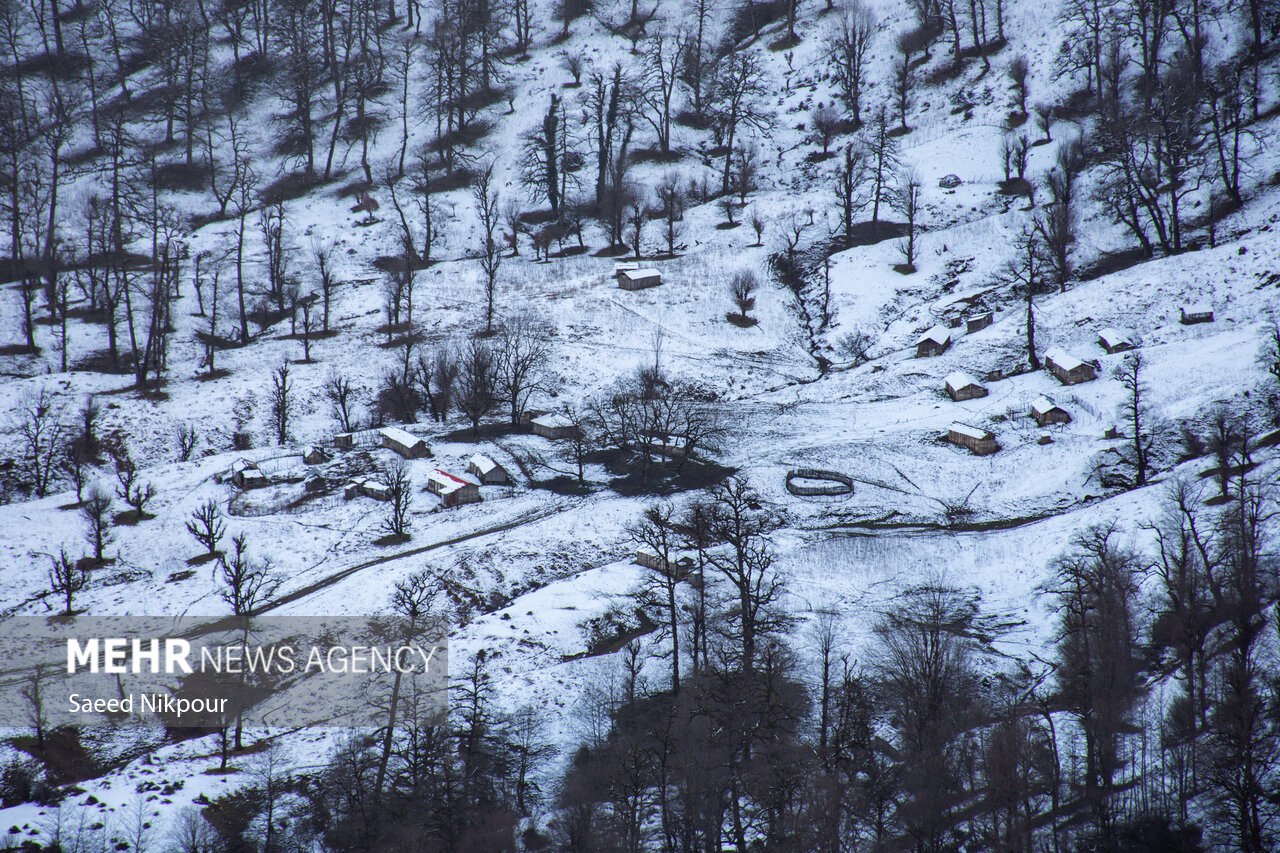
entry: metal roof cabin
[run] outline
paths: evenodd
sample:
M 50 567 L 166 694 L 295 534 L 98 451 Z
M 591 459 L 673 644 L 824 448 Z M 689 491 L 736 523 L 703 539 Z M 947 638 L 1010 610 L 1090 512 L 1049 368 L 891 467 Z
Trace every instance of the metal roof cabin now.
M 564 415 L 552 413 L 533 418 L 530 422 L 534 434 L 553 440 L 571 437 L 577 433 L 577 426 L 573 421 Z
M 985 311 L 965 317 L 966 334 L 972 334 L 988 327 L 994 322 L 994 311 Z
M 634 291 L 662 285 L 660 272 L 655 269 L 647 268 L 643 269 L 620 270 L 617 274 L 619 287 L 624 290 Z
M 948 349 L 951 343 L 950 331 L 941 325 L 935 325 L 916 340 L 916 358 L 929 357 L 940 355 Z
M 1204 304 L 1193 304 L 1181 308 L 1180 322 L 1185 325 L 1214 322 L 1214 312 L 1211 306 Z
M 1064 385 L 1072 385 L 1097 379 L 1096 369 L 1092 364 L 1083 361 L 1056 347 L 1045 352 L 1045 361 L 1047 369 Z
M 959 422 L 950 424 L 946 437 L 947 441 L 958 446 L 963 447 L 980 456 L 992 454 L 1000 449 L 995 437 L 991 432 Z
M 468 472 L 479 480 L 481 484 L 493 485 L 508 484 L 512 481 L 504 467 L 489 457 L 483 454 L 475 454 L 469 459 Z
M 478 484 L 439 469 L 435 469 L 427 476 L 427 490 L 440 498 L 443 506 L 452 507 L 464 504 L 480 502 L 481 496 Z
M 406 459 L 412 459 L 427 458 L 431 456 L 430 449 L 424 440 L 402 429 L 395 427 L 384 427 L 379 430 L 383 447 L 394 451 Z
M 1039 396 L 1031 405 L 1030 414 L 1040 428 L 1055 423 L 1067 423 L 1071 422 L 1071 416 L 1066 410 L 1059 406 L 1050 398 L 1046 396 Z
M 980 398 L 988 395 L 989 391 L 970 375 L 962 371 L 957 371 L 948 375 L 945 380 L 945 386 L 947 394 L 955 401 L 960 401 Z
M 1129 335 L 1121 330 L 1111 327 L 1098 331 L 1098 342 L 1109 354 L 1113 354 L 1134 349 L 1135 345 Z

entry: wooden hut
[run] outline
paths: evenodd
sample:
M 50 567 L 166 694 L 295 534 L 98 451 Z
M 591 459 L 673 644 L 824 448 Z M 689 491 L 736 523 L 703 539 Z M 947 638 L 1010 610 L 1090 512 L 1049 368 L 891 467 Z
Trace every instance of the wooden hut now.
M 1045 353 L 1045 363 L 1048 370 L 1064 385 L 1073 385 L 1096 379 L 1096 369 L 1092 364 L 1083 361 L 1058 348 L 1053 348 Z
M 945 386 L 947 394 L 955 401 L 960 401 L 980 398 L 988 395 L 988 389 L 982 385 L 970 375 L 961 371 L 957 371 L 948 375 L 945 380 Z
M 1041 428 L 1051 424 L 1064 424 L 1071 422 L 1071 416 L 1066 410 L 1059 406 L 1050 398 L 1046 396 L 1040 396 L 1032 403 L 1030 412 L 1031 416 Z
M 1214 313 L 1211 306 L 1204 304 L 1194 304 L 1181 308 L 1180 322 L 1185 325 L 1214 322 Z
M 951 335 L 948 329 L 941 325 L 935 325 L 916 340 L 916 358 L 938 356 L 945 352 L 951 344 Z
M 993 324 L 994 314 L 992 311 L 985 311 L 965 317 L 966 333 L 971 334 L 986 328 Z
M 379 430 L 381 441 L 383 447 L 394 451 L 406 459 L 430 458 L 431 453 L 426 441 L 398 427 L 384 427 Z
M 617 262 L 614 267 L 614 275 L 620 286 L 624 275 L 622 274 L 633 272 L 639 269 L 639 264 L 635 262 Z
M 644 449 L 657 455 L 672 459 L 682 459 L 688 457 L 688 440 L 686 436 L 659 432 L 642 432 L 640 436 L 640 443 Z
M 973 453 L 980 456 L 995 453 L 1000 449 L 994 435 L 988 431 L 962 423 L 957 422 L 951 424 L 946 435 L 946 440 L 958 446 L 968 449 Z
M 640 290 L 661 285 L 661 275 L 658 270 L 650 268 L 641 269 L 623 270 L 617 274 L 619 287 L 624 290 L 631 291 Z
M 1112 327 L 1108 327 L 1098 332 L 1098 342 L 1109 354 L 1113 354 L 1134 349 L 1135 345 L 1129 335 L 1122 331 Z
M 452 507 L 464 504 L 480 502 L 481 496 L 478 484 L 436 468 L 428 474 L 427 483 L 427 490 L 439 497 L 443 506 Z
M 477 478 L 481 484 L 489 485 L 506 484 L 511 483 L 511 479 L 505 468 L 484 454 L 475 454 L 470 458 L 468 466 L 468 473 Z
M 577 433 L 577 425 L 566 416 L 561 414 L 552 413 L 533 418 L 530 422 L 534 434 L 553 440 L 572 437 Z

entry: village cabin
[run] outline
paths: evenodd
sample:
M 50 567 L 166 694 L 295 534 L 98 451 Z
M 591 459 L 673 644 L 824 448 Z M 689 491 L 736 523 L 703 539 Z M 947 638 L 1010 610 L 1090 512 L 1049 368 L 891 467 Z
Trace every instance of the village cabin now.
M 303 463 L 310 465 L 320 464 L 328 460 L 324 450 L 317 445 L 308 445 L 303 452 Z
M 1134 349 L 1135 345 L 1129 336 L 1125 332 L 1108 326 L 1097 334 L 1099 343 L 1110 355 Z
M 648 268 L 644 269 L 621 270 L 618 274 L 618 284 L 621 289 L 630 291 L 640 290 L 661 285 L 661 273 L 655 269 Z
M 504 467 L 487 456 L 482 454 L 475 454 L 470 458 L 468 466 L 468 473 L 475 477 L 484 485 L 499 485 L 511 483 L 511 478 Z
M 431 453 L 426 441 L 402 429 L 395 427 L 384 427 L 379 430 L 382 446 L 395 452 L 407 459 L 430 458 Z
M 971 375 L 961 371 L 951 373 L 946 377 L 945 384 L 946 391 L 953 401 L 971 400 L 987 396 L 989 392 L 987 388 L 980 384 Z
M 1203 304 L 1194 304 L 1182 308 L 1181 313 L 1180 322 L 1184 325 L 1188 325 L 1214 322 L 1215 317 L 1211 306 Z
M 951 335 L 948 329 L 940 325 L 935 325 L 916 340 L 916 358 L 939 356 L 945 352 L 951 344 Z
M 614 271 L 615 279 L 621 284 L 623 278 L 623 274 L 633 272 L 639 269 L 639 264 L 635 262 L 617 262 L 614 267 Z
M 986 328 L 993 324 L 994 314 L 992 311 L 984 311 L 965 318 L 966 334 L 972 334 Z
M 265 474 L 255 467 L 246 469 L 240 473 L 240 479 L 237 485 L 244 490 L 248 490 L 264 487 L 270 485 L 271 481 Z
M 481 496 L 478 484 L 436 468 L 428 474 L 427 483 L 427 490 L 439 497 L 443 506 L 450 507 L 466 504 L 480 502 Z
M 354 448 L 354 433 L 348 432 L 345 432 L 334 435 L 334 444 L 338 449 L 349 450 Z
M 1030 413 L 1037 425 L 1043 428 L 1051 424 L 1064 424 L 1071 422 L 1071 416 L 1066 410 L 1059 406 L 1050 398 L 1046 396 L 1040 396 L 1032 403 Z
M 976 455 L 987 455 L 997 452 L 1000 448 L 993 434 L 988 431 L 962 423 L 957 422 L 951 424 L 945 439 L 955 445 L 966 448 Z
M 565 415 L 553 413 L 533 418 L 530 422 L 534 434 L 553 440 L 572 437 L 577 433 L 577 425 Z
M 1049 372 L 1057 378 L 1063 385 L 1073 385 L 1097 379 L 1096 368 L 1092 364 L 1083 361 L 1058 348 L 1053 348 L 1045 353 L 1045 362 Z

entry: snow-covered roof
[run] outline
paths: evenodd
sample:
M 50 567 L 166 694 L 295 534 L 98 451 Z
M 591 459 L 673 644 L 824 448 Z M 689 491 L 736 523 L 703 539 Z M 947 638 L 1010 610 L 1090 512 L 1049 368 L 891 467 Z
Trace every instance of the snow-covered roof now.
M 932 342 L 941 345 L 947 344 L 950 340 L 950 331 L 945 327 L 941 325 L 935 325 L 918 338 L 916 342 L 917 345 L 928 342 Z
M 1084 365 L 1083 361 L 1057 347 L 1054 347 L 1045 352 L 1045 358 L 1064 370 L 1069 371 L 1073 370 Z
M 982 387 L 980 383 L 968 373 L 961 371 L 955 371 L 948 375 L 945 380 L 946 387 L 952 391 L 957 391 L 970 386 Z
M 1130 336 L 1122 330 L 1112 327 L 1108 327 L 1098 331 L 1098 336 L 1100 340 L 1107 349 L 1113 349 L 1119 346 L 1125 345 L 1132 346 L 1133 342 Z
M 1213 311 L 1212 306 L 1206 303 L 1195 303 L 1186 306 L 1183 310 L 1185 314 L 1209 314 Z
M 379 430 L 381 435 L 396 443 L 405 446 L 413 446 L 420 443 L 425 443 L 423 439 L 397 427 L 384 427 Z
M 964 435 L 978 440 L 990 438 L 992 435 L 989 431 L 958 422 L 954 422 L 949 426 L 949 431 L 960 435 Z
M 556 413 L 551 413 L 532 419 L 531 423 L 542 427 L 554 429 L 573 427 L 575 423 L 566 416 Z
M 640 279 L 654 277 L 660 277 L 660 271 L 652 268 L 634 268 L 629 270 L 621 270 L 622 274 L 632 279 Z
M 451 494 L 465 487 L 478 485 L 468 480 L 439 469 L 435 469 L 428 474 L 428 481 L 435 484 L 437 493 L 443 495 Z
M 493 471 L 499 469 L 501 466 L 489 457 L 483 454 L 474 454 L 469 461 L 469 465 L 473 467 L 483 475 L 487 475 Z
M 1051 398 L 1042 395 L 1033 401 L 1031 408 L 1032 412 L 1037 415 L 1043 415 L 1060 408 Z

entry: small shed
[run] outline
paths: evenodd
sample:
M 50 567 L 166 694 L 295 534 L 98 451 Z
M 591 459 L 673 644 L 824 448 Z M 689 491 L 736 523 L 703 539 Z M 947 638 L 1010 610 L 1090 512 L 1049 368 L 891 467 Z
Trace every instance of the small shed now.
M 427 490 L 440 498 L 443 506 L 450 507 L 466 504 L 480 502 L 481 496 L 478 484 L 436 468 L 427 477 Z
M 939 356 L 948 349 L 951 343 L 951 335 L 948 329 L 941 325 L 935 325 L 916 340 L 916 358 Z
M 1064 385 L 1073 385 L 1096 379 L 1096 369 L 1092 364 L 1083 361 L 1058 348 L 1053 348 L 1045 353 L 1045 361 L 1047 369 Z
M 577 426 L 570 418 L 561 414 L 551 413 L 534 418 L 530 421 L 534 434 L 553 440 L 572 437 L 577 433 Z
M 392 490 L 389 485 L 373 480 L 365 480 L 360 488 L 360 493 L 379 501 L 389 501 L 392 497 Z
M 311 465 L 320 464 L 327 461 L 327 456 L 321 447 L 314 445 L 308 445 L 303 452 L 303 460 L 305 464 Z
M 312 493 L 324 491 L 327 486 L 327 482 L 323 476 L 317 473 L 311 473 L 304 479 L 303 484 L 304 491 L 308 493 Z
M 945 380 L 946 393 L 955 401 L 971 400 L 987 396 L 989 392 L 987 388 L 980 384 L 970 375 L 961 371 L 957 371 L 948 375 Z
M 641 433 L 640 442 L 644 449 L 652 453 L 672 459 L 685 459 L 689 454 L 687 437 L 674 434 L 650 431 Z
M 986 328 L 993 324 L 994 316 L 994 312 L 990 311 L 985 311 L 965 317 L 966 333 L 971 334 Z
M 670 565 L 668 561 L 646 548 L 640 548 L 636 550 L 634 562 L 644 567 L 661 571 L 667 571 Z M 695 564 L 690 556 L 681 556 L 673 560 L 678 576 L 686 576 Z
M 348 450 L 354 448 L 354 434 L 350 432 L 344 432 L 334 435 L 334 446 L 340 449 Z
M 493 485 L 498 484 L 508 484 L 512 481 L 505 468 L 484 454 L 475 454 L 470 458 L 467 472 L 477 478 L 481 484 Z
M 343 486 L 343 496 L 344 500 L 351 500 L 363 494 L 364 479 L 360 478 L 349 482 Z
M 394 451 L 406 459 L 426 458 L 432 456 L 426 441 L 398 427 L 385 427 L 379 430 L 383 447 Z
M 1066 410 L 1059 406 L 1050 398 L 1046 396 L 1039 396 L 1031 405 L 1030 415 L 1041 428 L 1051 424 L 1064 424 L 1071 422 L 1071 416 Z
M 240 474 L 240 480 L 238 484 L 242 489 L 247 490 L 264 487 L 270 485 L 271 481 L 265 474 L 256 468 L 243 470 Z
M 623 274 L 633 272 L 639 269 L 639 264 L 635 262 L 617 262 L 614 267 L 614 271 L 615 279 L 620 283 L 622 282 Z
M 1123 331 L 1112 327 L 1108 327 L 1098 332 L 1098 342 L 1110 355 L 1134 349 L 1135 345 L 1129 335 Z
M 997 452 L 1000 448 L 991 432 L 962 423 L 957 422 L 951 424 L 946 435 L 946 440 L 956 445 L 968 449 L 977 456 L 987 455 Z
M 632 291 L 644 289 L 661 285 L 661 275 L 658 270 L 650 268 L 640 269 L 622 270 L 617 273 L 619 287 L 624 290 Z
M 1185 325 L 1214 322 L 1214 312 L 1211 306 L 1204 304 L 1193 304 L 1181 308 L 1181 313 L 1180 322 Z

